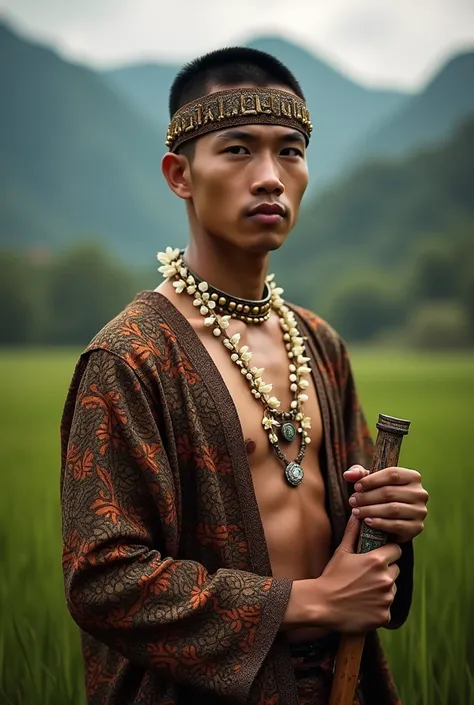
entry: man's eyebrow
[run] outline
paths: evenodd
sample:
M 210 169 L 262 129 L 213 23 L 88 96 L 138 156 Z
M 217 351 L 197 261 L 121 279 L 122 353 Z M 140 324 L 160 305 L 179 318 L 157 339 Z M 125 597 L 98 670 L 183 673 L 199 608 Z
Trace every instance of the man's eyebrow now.
M 260 138 L 252 133 L 244 130 L 229 129 L 216 133 L 216 140 L 239 140 L 251 142 L 257 142 Z M 306 145 L 306 141 L 303 135 L 298 131 L 293 131 L 282 134 L 278 138 L 278 142 L 297 142 Z
M 215 136 L 217 140 L 227 140 L 231 139 L 240 140 L 251 141 L 255 141 L 259 138 L 247 131 L 230 129 L 218 132 Z
M 306 145 L 306 141 L 303 135 L 303 134 L 298 131 L 292 131 L 294 132 L 287 133 L 281 136 L 280 140 L 283 142 L 300 142 Z

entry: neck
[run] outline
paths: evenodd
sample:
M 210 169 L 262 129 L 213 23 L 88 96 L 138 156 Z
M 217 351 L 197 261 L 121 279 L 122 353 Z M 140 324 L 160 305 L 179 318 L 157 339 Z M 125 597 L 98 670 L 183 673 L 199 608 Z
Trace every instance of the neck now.
M 235 297 L 256 301 L 262 299 L 264 291 L 269 259 L 269 253 L 252 253 L 229 247 L 226 242 L 225 247 L 218 242 L 203 242 L 198 244 L 192 239 L 185 251 L 184 258 L 188 267 L 209 284 Z

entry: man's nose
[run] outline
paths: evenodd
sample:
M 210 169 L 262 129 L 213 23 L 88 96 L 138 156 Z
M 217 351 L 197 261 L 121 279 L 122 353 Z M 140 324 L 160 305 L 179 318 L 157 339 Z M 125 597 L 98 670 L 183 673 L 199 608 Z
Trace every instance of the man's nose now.
M 254 181 L 251 190 L 253 195 L 256 195 L 264 193 L 270 193 L 280 195 L 284 192 L 284 185 L 281 181 L 277 165 L 271 157 L 259 161 L 256 171 Z

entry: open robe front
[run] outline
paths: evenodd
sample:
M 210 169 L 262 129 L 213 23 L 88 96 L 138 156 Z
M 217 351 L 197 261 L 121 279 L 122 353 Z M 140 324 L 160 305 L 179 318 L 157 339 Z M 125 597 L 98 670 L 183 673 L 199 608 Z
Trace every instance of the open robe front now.
M 292 581 L 273 577 L 237 410 L 217 368 L 191 325 L 164 296 L 156 292 L 143 292 L 96 336 L 77 364 L 62 419 L 62 455 L 63 565 L 68 608 L 81 629 L 88 700 L 91 705 L 174 705 L 179 703 L 297 705 L 296 690 L 287 641 L 279 629 L 290 594 Z M 348 488 L 341 473 L 354 463 L 369 464 L 372 444 L 358 401 L 345 348 L 337 334 L 313 313 L 294 307 L 307 347 L 322 415 L 324 436 L 321 453 L 335 548 L 341 540 L 349 513 Z M 367 639 L 362 670 L 366 705 L 395 705 L 399 702 L 375 633 Z M 404 547 L 391 627 L 399 626 L 406 619 L 411 601 L 413 557 L 411 543 Z

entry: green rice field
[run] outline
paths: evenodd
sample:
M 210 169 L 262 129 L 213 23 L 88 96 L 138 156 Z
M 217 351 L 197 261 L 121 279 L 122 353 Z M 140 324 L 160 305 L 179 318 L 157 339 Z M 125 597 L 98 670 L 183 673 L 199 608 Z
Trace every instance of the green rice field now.
M 383 633 L 391 663 L 404 705 L 474 705 L 474 515 L 468 482 L 473 465 L 470 443 L 474 440 L 474 357 L 465 355 L 432 356 L 362 350 L 352 355 L 356 378 L 368 420 L 373 428 L 379 412 L 411 419 L 413 425 L 403 447 L 401 464 L 421 470 L 430 495 L 429 514 L 424 535 L 416 541 L 416 586 L 411 617 L 400 631 Z M 82 667 L 77 630 L 65 609 L 60 562 L 59 475 L 59 418 L 76 357 L 76 352 L 46 350 L 39 352 L 10 351 L 0 353 L 0 699 L 1 705 L 84 705 Z

